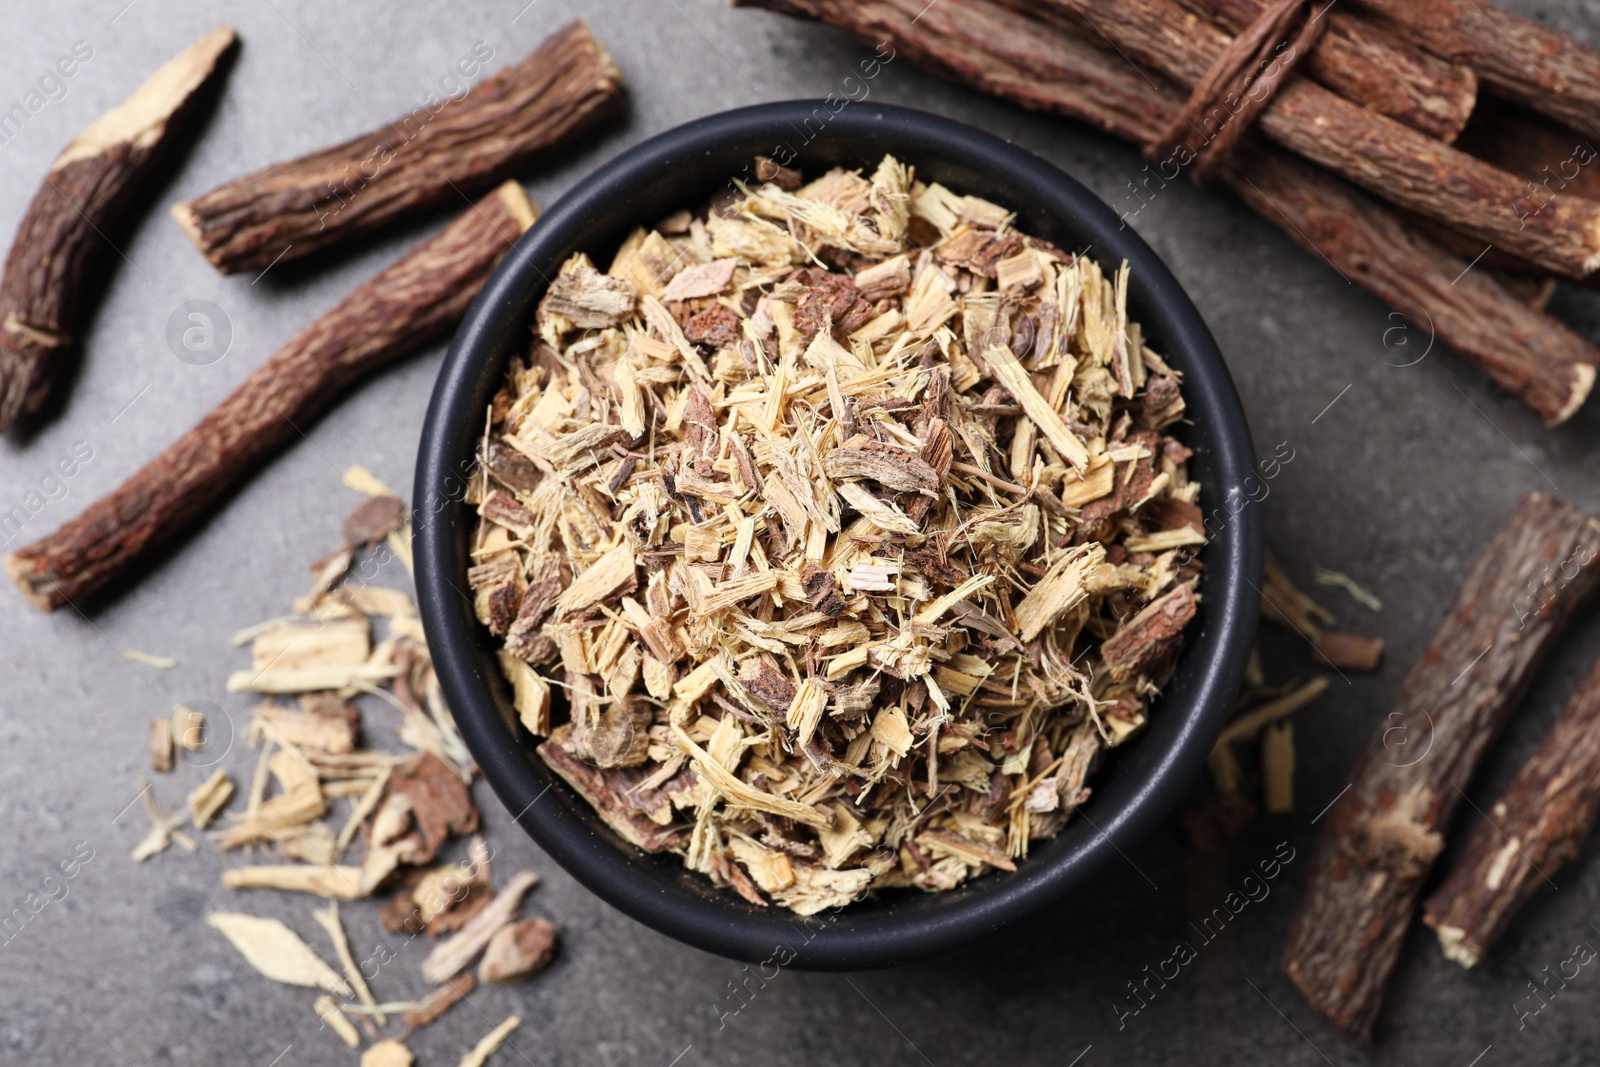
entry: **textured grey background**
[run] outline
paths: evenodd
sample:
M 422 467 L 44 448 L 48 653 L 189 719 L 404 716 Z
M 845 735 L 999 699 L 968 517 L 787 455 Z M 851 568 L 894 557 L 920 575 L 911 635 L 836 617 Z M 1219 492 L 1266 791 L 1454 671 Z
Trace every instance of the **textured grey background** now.
M 1600 944 L 1600 867 L 1592 847 L 1555 879 L 1479 969 L 1463 973 L 1414 930 L 1371 1053 L 1347 1045 L 1309 1010 L 1277 970 L 1277 954 L 1305 869 L 1314 815 L 1346 785 L 1346 772 L 1482 546 L 1522 492 L 1549 489 L 1600 515 L 1596 408 L 1552 433 L 1441 348 L 1401 369 L 1428 345 L 1425 331 L 1396 332 L 1387 310 L 1224 195 L 1173 184 L 1133 221 L 1188 287 L 1228 356 L 1263 456 L 1285 441 L 1295 452 L 1264 506 L 1271 542 L 1303 585 L 1314 564 L 1347 571 L 1385 600 L 1375 617 L 1334 589 L 1320 593 L 1350 627 L 1383 636 L 1390 651 L 1379 675 L 1342 682 L 1296 720 L 1301 765 L 1295 815 L 1260 819 L 1219 859 L 1188 853 L 1174 824 L 1129 854 L 1130 864 L 1031 928 L 965 956 L 891 972 L 846 977 L 785 972 L 719 1025 L 742 967 L 666 940 L 595 901 L 516 831 L 485 788 L 480 793 L 503 873 L 525 863 L 545 876 L 530 905 L 564 932 L 560 963 L 527 987 L 482 991 L 413 1041 L 422 1063 L 450 1063 L 512 1009 L 527 1021 L 495 1062 L 532 1064 L 889 1063 L 1200 1063 L 1578 1063 L 1596 1036 L 1600 975 L 1586 969 L 1520 1032 L 1516 1008 L 1535 1006 L 1526 987 L 1585 940 Z M 396 487 L 409 487 L 417 434 L 442 345 L 365 384 L 132 591 L 92 611 L 41 616 L 0 590 L 0 914 L 20 905 L 80 842 L 95 851 L 69 889 L 0 949 L 0 1064 L 352 1063 L 356 1057 L 316 1025 L 308 994 L 260 980 L 200 919 L 213 907 L 279 914 L 320 945 L 305 899 L 223 891 L 218 853 L 170 851 L 139 867 L 126 857 L 146 826 L 137 798 L 148 718 L 183 700 L 214 700 L 242 724 L 249 702 L 225 697 L 223 679 L 243 658 L 226 640 L 236 628 L 285 611 L 353 501 L 338 473 L 362 462 Z M 517 59 L 571 15 L 584 15 L 627 72 L 633 91 L 630 115 L 530 177 L 532 194 L 547 203 L 625 145 L 694 117 L 750 102 L 835 92 L 869 48 L 832 32 L 705 0 L 487 0 L 406 7 L 374 0 L 246 0 L 218 5 L 169 0 L 11 0 L 0 36 L 0 111 L 11 106 L 79 39 L 95 56 L 0 152 L 0 233 L 10 234 L 50 159 L 71 136 L 182 46 L 224 19 L 238 24 L 244 48 L 204 136 L 158 198 L 164 206 L 245 172 L 368 129 L 414 106 L 479 39 L 496 49 L 492 68 Z M 0 442 L 0 511 L 24 501 L 59 457 L 81 443 L 94 455 L 24 531 L 37 538 L 119 482 L 206 410 L 280 343 L 438 220 L 311 269 L 223 279 L 209 268 L 160 209 L 117 238 L 124 256 L 89 335 L 85 362 L 60 415 L 32 436 Z M 938 83 L 895 61 L 872 85 L 873 99 L 916 105 L 999 132 L 1043 154 L 1120 206 L 1141 161 L 1126 145 Z M 1117 1029 L 1117 998 L 1282 840 L 1301 857 L 1148 1007 Z M 1587 621 L 1562 645 L 1469 795 L 1484 807 L 1533 748 L 1600 643 L 1600 626 Z M 175 359 L 165 340 L 169 313 L 191 298 L 218 303 L 234 328 L 226 358 L 202 368 Z M 415 995 L 421 951 L 381 932 L 370 905 L 344 909 L 360 956 L 387 942 L 399 956 L 374 982 L 383 999 Z M 1511 3 L 1592 43 L 1600 37 L 1600 3 Z M 1304 649 L 1274 637 L 1269 668 L 1279 679 L 1305 671 Z M 191 765 L 155 782 L 162 803 L 175 804 L 207 771 Z M 1588 299 L 1563 293 L 1557 307 L 1594 336 L 1600 316 Z M 171 672 L 130 665 L 118 657 L 128 647 L 178 658 Z M 226 757 L 237 777 L 249 773 L 243 745 Z M 367 713 L 371 735 L 389 735 L 382 710 Z

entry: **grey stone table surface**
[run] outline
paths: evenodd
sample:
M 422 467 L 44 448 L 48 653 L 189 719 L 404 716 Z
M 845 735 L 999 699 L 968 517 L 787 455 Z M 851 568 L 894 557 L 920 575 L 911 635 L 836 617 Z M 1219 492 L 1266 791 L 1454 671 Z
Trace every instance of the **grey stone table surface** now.
M 503 872 L 526 864 L 544 877 L 528 907 L 561 927 L 560 961 L 527 986 L 482 990 L 412 1042 L 422 1063 L 451 1063 L 512 1010 L 526 1020 L 496 1063 L 638 1065 L 877 1063 L 889 1064 L 1372 1063 L 1458 1067 L 1591 1062 L 1600 974 L 1584 970 L 1519 1025 L 1531 988 L 1582 942 L 1600 940 L 1600 861 L 1592 844 L 1542 892 L 1483 964 L 1469 973 L 1444 960 L 1425 930 L 1412 931 L 1372 1049 L 1351 1047 L 1306 1006 L 1276 966 L 1320 810 L 1347 784 L 1346 774 L 1480 549 L 1524 491 L 1552 491 L 1600 515 L 1600 408 L 1551 432 L 1440 346 L 1429 352 L 1421 329 L 1398 332 L 1388 310 L 1222 193 L 1173 183 L 1131 219 L 1188 287 L 1227 355 L 1262 454 L 1293 449 L 1263 506 L 1271 544 L 1303 586 L 1317 565 L 1348 573 L 1383 599 L 1377 615 L 1332 588 L 1318 591 L 1347 624 L 1388 642 L 1382 671 L 1342 681 L 1297 720 L 1296 812 L 1257 820 L 1217 858 L 1189 852 L 1174 820 L 1128 855 L 1128 864 L 1025 930 L 959 956 L 898 970 L 847 976 L 784 972 L 736 1000 L 744 968 L 658 936 L 597 901 L 521 835 L 485 787 L 478 791 Z M 235 629 L 286 610 L 352 502 L 339 472 L 360 462 L 394 486 L 409 486 L 418 432 L 442 344 L 365 383 L 129 591 L 89 612 L 41 615 L 0 589 L 0 914 L 30 913 L 0 937 L 0 1063 L 311 1065 L 356 1060 L 314 1017 L 307 993 L 263 981 L 202 920 L 208 910 L 238 908 L 281 916 L 314 940 L 307 900 L 259 892 L 246 903 L 219 884 L 225 860 L 207 843 L 135 865 L 127 855 L 146 827 L 139 796 L 148 720 L 184 700 L 210 700 L 242 727 L 250 702 L 224 694 Z M 239 26 L 244 48 L 202 136 L 159 194 L 161 204 L 368 129 L 417 105 L 480 40 L 510 63 L 571 17 L 584 16 L 625 69 L 633 91 L 628 116 L 529 175 L 531 194 L 546 204 L 626 145 L 695 117 L 747 103 L 836 92 L 870 48 L 834 32 L 704 0 L 468 0 L 446 4 L 297 0 L 9 0 L 0 21 L 0 112 L 40 88 L 47 101 L 0 144 L 0 232 L 9 236 L 55 151 L 180 47 L 224 19 Z M 29 519 L 12 544 L 42 535 L 124 478 L 203 413 L 287 337 L 439 220 L 420 224 L 313 269 L 224 278 L 212 272 L 163 211 L 154 209 L 118 241 L 122 257 L 87 339 L 87 354 L 62 411 L 36 431 L 0 442 L 0 512 L 24 504 Z M 891 62 L 870 87 L 871 99 L 918 106 L 990 129 L 1041 153 L 1123 208 L 1142 162 L 1131 148 L 1071 124 L 1023 113 Z M 1600 644 L 1600 624 L 1587 619 L 1563 642 L 1468 794 L 1483 808 L 1531 752 Z M 1114 1004 L 1281 841 L 1300 858 L 1138 1014 L 1119 1019 Z M 212 300 L 232 323 L 228 354 L 205 367 L 176 359 L 166 340 L 169 315 L 187 300 Z M 1600 40 L 1600 2 L 1510 4 L 1592 43 Z M 375 984 L 386 1000 L 417 995 L 419 949 L 401 944 Z M 345 908 L 358 955 L 389 944 L 370 905 Z M 169 807 L 206 774 L 198 758 L 153 785 Z M 1267 669 L 1280 679 L 1305 670 L 1304 649 L 1273 637 Z M 1589 299 L 1563 291 L 1555 307 L 1593 338 L 1600 316 Z M 83 855 L 65 896 L 31 913 L 57 864 Z M 80 41 L 93 55 L 63 84 L 42 79 Z M 124 662 L 127 648 L 176 658 L 171 671 Z M 84 458 L 70 479 L 50 481 L 57 459 Z M 237 776 L 250 773 L 243 743 L 224 757 Z M 372 711 L 368 731 L 385 738 L 387 721 Z

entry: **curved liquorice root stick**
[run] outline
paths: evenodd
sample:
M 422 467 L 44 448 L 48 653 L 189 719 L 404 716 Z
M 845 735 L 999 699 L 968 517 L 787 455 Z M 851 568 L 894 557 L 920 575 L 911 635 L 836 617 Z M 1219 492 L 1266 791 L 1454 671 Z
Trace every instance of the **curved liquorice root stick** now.
M 347 385 L 447 331 L 459 319 L 518 235 L 532 225 L 536 212 L 519 185 L 507 183 L 471 207 L 438 235 L 416 247 L 290 340 L 185 435 L 118 488 L 51 535 L 4 558 L 6 571 L 31 603 L 47 611 L 89 595 L 115 580 L 146 554 L 182 533 L 224 494 L 300 433 Z
M 220 61 L 237 39 L 231 26 L 209 33 L 161 67 L 133 95 L 90 125 L 56 158 L 20 224 L 0 281 L 0 433 L 9 428 L 20 415 L 37 412 L 46 400 L 56 369 L 77 342 L 84 284 L 114 250 L 105 235 L 133 205 L 145 177 L 153 170 L 201 91 L 220 70 Z

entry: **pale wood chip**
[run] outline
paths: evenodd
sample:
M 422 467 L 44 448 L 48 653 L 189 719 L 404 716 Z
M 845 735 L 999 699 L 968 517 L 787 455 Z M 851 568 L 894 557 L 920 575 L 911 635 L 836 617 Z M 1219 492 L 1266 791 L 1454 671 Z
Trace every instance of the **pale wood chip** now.
M 317 865 L 281 864 L 248 866 L 225 870 L 222 879 L 224 886 L 231 888 L 267 888 L 306 893 L 334 900 L 357 900 L 369 895 L 370 891 L 363 883 L 361 867 L 341 865 Z
M 626 541 L 622 541 L 601 556 L 577 575 L 556 600 L 556 618 L 583 610 L 599 603 L 616 592 L 635 577 L 634 547 Z
M 1270 813 L 1283 814 L 1293 811 L 1293 780 L 1295 757 L 1292 722 L 1283 722 L 1264 728 L 1261 746 L 1264 808 Z
M 1027 595 L 1014 609 L 1015 631 L 1024 642 L 1031 641 L 1063 614 L 1081 604 L 1088 596 L 1088 577 L 1104 562 L 1105 552 L 1099 544 L 1089 543 L 1064 552 L 1043 578 L 1030 589 Z
M 498 1050 L 512 1032 L 521 1026 L 522 1020 L 518 1015 L 511 1015 L 478 1042 L 459 1062 L 458 1067 L 483 1067 L 491 1055 Z
M 155 718 L 150 721 L 148 752 L 150 763 L 153 770 L 159 773 L 166 773 L 172 771 L 174 756 L 174 748 L 172 739 L 170 718 Z
M 192 791 L 187 798 L 187 805 L 192 823 L 196 829 L 203 830 L 228 803 L 235 794 L 235 786 L 225 770 L 218 768 L 206 781 Z
M 342 480 L 346 486 L 369 497 L 399 497 L 386 484 L 368 469 L 360 465 L 352 465 L 343 472 Z
M 229 692 L 253 692 L 265 694 L 295 694 L 325 690 L 353 690 L 388 681 L 398 675 L 398 669 L 390 663 L 359 663 L 355 664 L 334 664 L 298 668 L 236 671 L 229 675 L 225 686 Z
M 1059 413 L 1037 390 L 1028 371 L 1009 348 L 996 345 L 985 350 L 984 356 L 997 381 L 1009 392 L 1064 460 L 1080 471 L 1086 470 L 1089 457 L 1086 446 L 1066 425 Z
M 829 824 L 830 818 L 813 808 L 754 788 L 735 776 L 714 759 L 679 726 L 673 725 L 673 734 L 679 746 L 693 761 L 698 772 L 732 803 L 794 820 L 808 825 L 821 827 Z
M 360 1061 L 360 1067 L 411 1067 L 414 1063 L 414 1054 L 405 1044 L 398 1040 L 390 1038 L 375 1043 L 363 1052 Z
M 121 658 L 125 661 L 164 670 L 169 670 L 177 667 L 177 661 L 170 657 L 155 655 L 130 649 L 121 652 Z
M 373 1013 L 374 1020 L 381 1026 L 386 1024 L 386 1015 L 379 1007 L 352 952 L 343 926 L 340 920 L 337 902 L 332 902 L 327 907 L 312 910 L 313 917 L 327 933 L 334 947 L 345 976 L 359 998 Z
M 352 1048 L 359 1047 L 361 1039 L 358 1031 L 341 1009 L 339 1003 L 326 994 L 317 998 L 313 1006 L 320 1020 L 336 1033 L 346 1045 Z
M 726 289 L 731 282 L 739 261 L 733 258 L 724 258 L 701 264 L 693 264 L 679 271 L 667 285 L 660 298 L 665 301 L 679 301 L 714 296 Z
M 330 967 L 293 931 L 277 919 L 227 912 L 213 912 L 206 917 L 207 923 L 222 933 L 256 970 L 269 979 L 285 984 L 317 988 L 343 996 L 352 996 L 353 992 L 349 985 Z

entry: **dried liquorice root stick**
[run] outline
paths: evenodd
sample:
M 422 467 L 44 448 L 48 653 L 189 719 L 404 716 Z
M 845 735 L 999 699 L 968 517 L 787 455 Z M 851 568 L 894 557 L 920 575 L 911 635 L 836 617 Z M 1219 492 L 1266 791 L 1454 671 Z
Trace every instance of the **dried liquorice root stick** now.
M 1386 984 L 1406 936 L 1421 888 L 1478 762 L 1515 707 L 1534 670 L 1579 603 L 1594 591 L 1600 572 L 1591 562 L 1600 554 L 1600 523 L 1557 499 L 1529 493 L 1510 516 L 1465 581 L 1453 607 L 1405 681 L 1393 710 L 1381 721 L 1367 750 L 1352 772 L 1352 786 L 1329 810 L 1313 855 L 1306 895 L 1292 924 L 1282 960 L 1286 973 L 1312 1004 L 1350 1037 L 1369 1041 Z
M 1536 213 L 1518 209 L 1526 195 L 1526 182 L 1332 92 L 1308 79 L 1290 74 L 1259 116 L 1258 128 L 1265 137 L 1388 201 L 1467 231 L 1563 276 L 1581 277 L 1600 266 L 1600 204 L 1575 197 L 1558 197 Z M 1198 83 L 1234 38 L 1171 0 L 1007 0 L 1007 4 L 1098 40 L 1102 34 L 1133 60 L 1161 72 L 1187 89 Z M 1219 103 L 1190 134 L 1188 150 L 1197 152 L 1229 124 L 1229 108 Z
M 336 146 L 256 172 L 173 208 L 173 214 L 200 250 L 223 273 L 262 269 L 275 262 L 287 262 L 509 178 L 524 163 L 623 106 L 621 72 L 582 22 L 573 22 L 552 36 L 522 62 L 499 71 L 459 99 L 443 101 L 436 109 L 425 105 L 379 129 Z
M 1593 131 L 1576 133 L 1556 120 L 1511 103 L 1493 98 L 1482 101 L 1457 143 L 1465 151 L 1497 167 L 1527 180 L 1526 193 L 1517 210 L 1532 214 L 1543 210 L 1544 205 L 1559 196 L 1576 196 L 1600 202 L 1600 168 L 1593 165 L 1600 156 L 1600 142 Z M 1535 266 L 1494 249 L 1479 264 L 1525 273 L 1539 273 Z M 1600 274 L 1591 274 L 1578 284 L 1600 290 Z M 1462 234 L 1462 244 L 1473 244 L 1475 240 Z M 1483 247 L 1480 241 L 1469 256 L 1478 254 Z
M 1486 88 L 1582 131 L 1590 131 L 1593 118 L 1600 113 L 1600 54 L 1562 33 L 1493 7 L 1484 0 L 1356 0 L 1365 8 L 1384 17 L 1392 32 L 1434 53 L 1471 66 Z
M 296 436 L 349 384 L 448 330 L 460 317 L 517 236 L 532 224 L 536 212 L 519 185 L 507 183 L 471 207 L 439 234 L 417 246 L 285 344 L 191 430 L 112 493 L 49 536 L 5 557 L 6 570 L 28 601 L 49 611 L 102 589 L 149 552 L 183 532 L 225 492 Z
M 46 400 L 55 372 L 78 341 L 85 285 L 115 251 L 105 236 L 132 206 L 145 177 L 155 169 L 202 90 L 220 70 L 220 61 L 236 40 L 231 26 L 206 35 L 160 68 L 133 95 L 90 125 L 56 158 L 19 226 L 0 281 L 0 432 L 5 432 L 20 415 L 38 411 Z
M 1505 391 L 1517 397 L 1550 426 L 1571 418 L 1592 392 L 1600 353 L 1575 331 L 1534 307 L 1484 269 L 1467 270 L 1472 257 L 1454 254 L 1408 227 L 1395 213 L 1355 189 L 1279 151 L 1271 158 L 1253 156 L 1243 151 L 1227 181 L 1237 194 L 1266 218 L 1277 221 L 1287 234 L 1310 252 L 1325 256 L 1337 269 L 1382 298 L 1404 318 L 1389 324 L 1403 326 L 1409 356 L 1419 358 L 1434 334 L 1471 361 Z
M 1515 104 L 1493 98 L 1482 101 L 1457 142 L 1460 148 L 1504 170 L 1536 183 L 1526 196 L 1526 210 L 1538 210 L 1542 203 L 1559 195 L 1572 195 L 1600 201 L 1600 168 L 1593 165 L 1600 156 L 1600 131 L 1587 128 L 1579 134 L 1557 121 Z
M 1306 72 L 1338 94 L 1449 144 L 1456 138 L 1473 113 L 1477 97 L 1477 78 L 1470 67 L 1449 62 L 1401 41 L 1367 21 L 1338 10 L 1325 10 L 1321 16 L 1328 19 L 1327 31 L 1306 61 Z M 1195 0 L 1234 33 L 1248 26 L 1265 7 L 1263 0 Z
M 1250 149 L 1245 165 L 1224 173 L 1223 180 L 1296 241 L 1312 240 L 1315 254 L 1401 312 L 1416 331 L 1416 345 L 1429 328 L 1548 422 L 1558 422 L 1575 411 L 1587 395 L 1600 354 L 1556 319 L 1533 310 L 1491 278 L 1475 270 L 1461 276 L 1471 257 L 1456 257 L 1410 231 L 1394 212 L 1352 187 L 1271 146 Z M 1175 87 L 1144 78 L 1120 56 L 1096 49 L 1065 30 L 1018 15 L 985 0 L 943 0 L 929 8 L 920 0 L 735 0 L 746 4 L 825 21 L 875 43 L 886 41 L 921 67 L 1032 109 L 1066 114 L 1130 141 L 1142 144 L 1165 128 L 1184 102 Z
M 1436 931 L 1445 955 L 1466 967 L 1474 966 L 1531 895 L 1578 852 L 1600 808 L 1600 665 L 1596 664 L 1575 690 L 1546 739 L 1474 831 L 1461 860 L 1423 905 L 1424 921 Z

